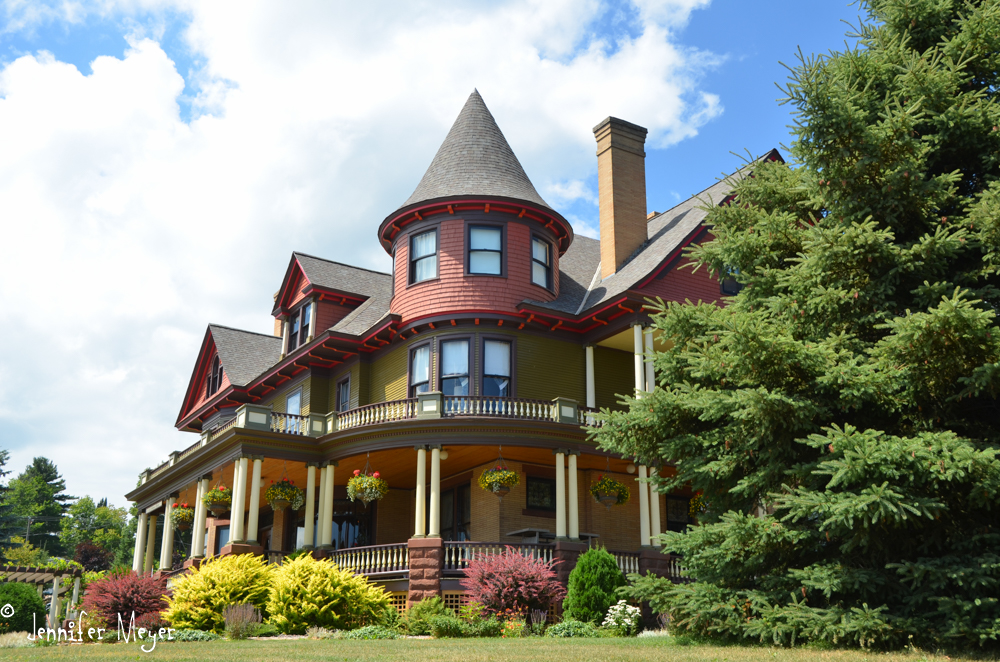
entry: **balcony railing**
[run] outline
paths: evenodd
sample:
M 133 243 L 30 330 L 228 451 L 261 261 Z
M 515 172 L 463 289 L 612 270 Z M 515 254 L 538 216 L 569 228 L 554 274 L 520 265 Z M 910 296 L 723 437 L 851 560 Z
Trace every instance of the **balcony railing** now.
M 639 573 L 639 552 L 632 552 L 614 551 L 608 550 L 614 557 L 620 569 L 623 574 Z
M 340 413 L 336 417 L 337 429 L 342 430 L 400 420 L 416 418 L 416 397 L 402 400 L 391 401 L 363 406 Z
M 554 410 L 555 406 L 552 401 L 485 396 L 444 396 L 444 405 L 442 415 L 446 417 L 465 416 L 481 416 L 498 417 L 527 420 L 553 420 L 555 416 Z
M 271 431 L 294 435 L 306 435 L 308 432 L 308 424 L 309 418 L 305 416 L 284 413 L 272 412 L 270 420 L 270 427 Z
M 343 549 L 332 553 L 331 560 L 342 569 L 349 569 L 357 574 L 370 575 L 379 575 L 404 573 L 409 570 L 408 546 L 405 542 L 396 544 L 380 545 Z
M 547 562 L 553 559 L 553 546 L 546 544 L 533 544 L 529 543 L 511 544 L 456 541 L 445 541 L 444 546 L 444 564 L 443 569 L 445 573 L 457 574 L 463 572 L 470 562 L 487 556 L 514 553 L 530 558 L 540 559 Z

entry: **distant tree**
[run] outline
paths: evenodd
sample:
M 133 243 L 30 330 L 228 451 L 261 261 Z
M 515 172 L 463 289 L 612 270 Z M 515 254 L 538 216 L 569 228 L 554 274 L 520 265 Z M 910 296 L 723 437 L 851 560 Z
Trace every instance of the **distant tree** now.
M 9 451 L 0 448 L 0 550 L 10 545 L 10 537 L 16 533 L 15 525 L 15 521 L 11 513 L 11 509 L 6 500 L 6 495 L 8 488 L 4 482 L 4 477 L 12 473 L 4 468 L 9 460 Z
M 52 462 L 45 457 L 35 457 L 29 467 L 9 483 L 5 501 L 10 508 L 9 514 L 17 528 L 22 527 L 30 542 L 54 555 L 64 555 L 73 549 L 64 549 L 58 536 L 61 530 L 61 520 L 74 497 L 65 494 L 65 482 Z
M 88 571 L 104 571 L 110 569 L 110 563 L 112 559 L 112 553 L 101 546 L 90 542 L 81 542 L 75 546 L 74 560 L 79 563 Z
M 47 556 L 44 550 L 36 548 L 26 541 L 24 537 L 14 535 L 10 541 L 10 546 L 3 551 L 3 558 L 6 564 L 22 566 L 35 566 L 40 565 L 46 562 Z
M 93 543 L 115 555 L 128 524 L 128 513 L 126 509 L 108 506 L 106 498 L 101 500 L 104 505 L 96 505 L 91 497 L 85 495 L 69 507 L 66 517 L 62 518 L 60 538 L 64 549 L 75 549 L 80 543 Z

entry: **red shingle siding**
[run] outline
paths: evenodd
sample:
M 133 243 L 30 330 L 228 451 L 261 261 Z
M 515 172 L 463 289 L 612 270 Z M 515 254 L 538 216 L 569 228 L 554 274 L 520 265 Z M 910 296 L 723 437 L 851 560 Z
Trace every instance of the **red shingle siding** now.
M 507 277 L 465 276 L 465 221 L 458 219 L 441 222 L 439 232 L 439 279 L 407 287 L 408 273 L 408 234 L 397 239 L 395 296 L 390 310 L 402 316 L 404 324 L 409 319 L 464 310 L 486 310 L 516 313 L 516 306 L 525 299 L 551 301 L 558 295 L 558 278 L 555 293 L 531 284 L 531 232 L 528 226 L 520 223 L 507 223 L 506 259 Z M 558 275 L 558 257 L 553 250 L 554 273 Z
M 722 304 L 721 282 L 703 265 L 695 271 L 688 258 L 682 258 L 677 264 L 672 267 L 662 277 L 653 279 L 649 284 L 639 290 L 643 294 L 653 297 L 658 296 L 665 301 L 685 301 L 715 303 Z M 713 236 L 709 231 L 699 242 L 706 242 L 713 240 Z
M 302 275 L 295 275 L 293 283 L 289 289 L 295 293 L 290 302 L 289 307 L 293 307 L 302 300 L 306 298 L 302 291 L 309 283 Z
M 204 405 L 210 398 L 206 398 L 206 382 L 204 377 L 195 385 L 198 396 L 192 407 L 185 414 L 191 411 L 195 411 Z M 230 381 L 228 376 L 223 369 L 223 376 L 221 384 L 218 390 L 212 395 L 212 399 L 230 386 Z
M 317 306 L 316 327 L 317 335 L 332 327 L 353 310 L 346 306 L 320 301 Z

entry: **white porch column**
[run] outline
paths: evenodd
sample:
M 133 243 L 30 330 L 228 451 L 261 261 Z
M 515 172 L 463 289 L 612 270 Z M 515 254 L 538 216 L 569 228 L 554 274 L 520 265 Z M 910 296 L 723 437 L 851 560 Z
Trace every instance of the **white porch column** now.
M 191 554 L 191 558 L 203 558 L 207 531 L 207 508 L 203 502 L 203 498 L 209 490 L 209 478 L 203 478 L 198 481 L 197 498 L 195 506 L 195 513 L 192 533 Z
M 565 540 L 567 536 L 566 515 L 566 486 L 565 467 L 564 463 L 565 453 L 564 449 L 555 450 L 556 496 L 556 540 Z
M 645 388 L 645 382 L 643 337 L 641 325 L 637 324 L 633 326 L 634 344 L 634 376 L 636 397 L 641 399 L 641 395 Z
M 146 536 L 147 520 L 147 515 L 143 512 L 139 512 L 137 516 L 137 527 L 133 560 L 133 571 L 137 573 L 141 573 L 143 566 L 143 561 L 144 545 Z
M 282 358 L 287 355 L 288 350 L 290 330 L 290 325 L 287 317 L 282 320 L 282 345 L 281 356 Z
M 653 345 L 653 331 L 652 327 L 647 327 L 644 332 L 645 375 L 646 391 L 651 392 L 655 389 L 655 369 L 654 364 L 651 359 L 654 350 Z
M 246 538 L 248 544 L 255 545 L 259 544 L 258 538 L 260 499 L 260 494 L 262 465 L 263 457 L 255 457 L 253 460 L 252 477 L 248 487 L 250 495 L 248 521 Z
M 170 496 L 167 500 L 165 509 L 164 520 L 164 528 L 161 542 L 160 559 L 159 566 L 161 570 L 168 570 L 172 568 L 173 550 L 173 530 L 172 521 L 173 499 L 176 497 Z
M 152 572 L 154 559 L 156 530 L 157 515 L 149 515 L 148 518 L 145 556 L 143 570 L 144 575 Z
M 586 406 L 592 408 L 596 408 L 596 388 L 594 358 L 594 347 L 590 345 L 585 347 L 586 367 Z
M 324 524 L 325 520 L 326 488 L 327 481 L 326 474 L 326 463 L 321 463 L 318 468 L 319 480 L 318 495 L 319 505 L 316 535 L 316 547 L 319 548 L 325 545 L 324 539 L 325 529 Z
M 661 532 L 660 495 L 654 483 L 650 482 L 649 486 L 651 537 L 651 544 L 656 547 L 660 546 L 659 536 Z M 657 469 L 654 467 L 649 467 L 649 477 L 652 478 L 657 475 Z
M 424 538 L 426 533 L 426 452 L 426 447 L 421 446 L 416 447 L 417 452 L 416 473 L 415 506 L 415 517 L 414 538 Z
M 328 547 L 332 546 L 333 528 L 333 522 L 332 522 L 334 503 L 334 483 L 336 462 L 329 462 L 325 468 L 324 472 L 326 476 L 324 488 L 324 515 L 322 531 L 324 532 L 323 545 Z
M 248 458 L 242 457 L 236 461 L 234 469 L 234 485 L 232 494 L 230 531 L 231 531 L 230 543 L 245 543 L 245 534 L 244 521 L 248 466 Z
M 568 456 L 568 536 L 571 540 L 576 541 L 580 539 L 579 530 L 579 511 L 577 479 L 577 461 L 578 451 L 571 451 Z
M 50 627 L 54 629 L 58 627 L 59 605 L 59 599 L 58 595 L 59 591 L 60 577 L 53 577 L 53 585 L 49 616 Z
M 316 467 L 315 463 L 307 463 L 306 501 L 305 528 L 304 534 L 305 542 L 304 549 L 314 549 L 315 529 L 314 527 L 316 518 L 315 506 L 316 490 Z
M 642 547 L 648 547 L 650 542 L 649 494 L 648 485 L 646 482 L 647 474 L 647 466 L 641 463 L 638 467 L 639 501 L 640 507 L 640 543 Z
M 434 446 L 431 450 L 431 466 L 429 514 L 429 528 L 427 537 L 432 538 L 440 538 L 440 457 L 441 451 L 440 446 Z
M 310 318 L 307 341 L 311 341 L 315 336 L 317 322 L 316 321 L 318 309 L 317 302 L 317 298 L 313 297 L 312 301 L 309 304 L 311 308 L 310 313 Z
M 77 576 L 74 581 L 74 587 L 72 596 L 71 605 L 77 609 L 79 608 L 79 596 L 81 585 L 81 577 Z

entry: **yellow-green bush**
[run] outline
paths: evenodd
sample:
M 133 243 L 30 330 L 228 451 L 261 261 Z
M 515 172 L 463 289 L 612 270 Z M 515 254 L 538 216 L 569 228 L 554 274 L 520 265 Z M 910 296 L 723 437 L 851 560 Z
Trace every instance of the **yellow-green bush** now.
M 283 633 L 304 634 L 307 628 L 315 626 L 330 629 L 347 630 L 376 623 L 389 606 L 389 596 L 385 591 L 347 570 L 341 570 L 329 560 L 318 561 L 307 554 L 281 565 L 275 572 L 267 609 L 270 616 L 269 621 Z
M 205 630 L 221 633 L 225 627 L 223 611 L 227 605 L 249 603 L 263 611 L 267 603 L 274 573 L 263 558 L 250 553 L 209 559 L 176 581 L 172 588 L 172 595 L 168 600 L 168 608 L 162 614 L 173 628 Z

